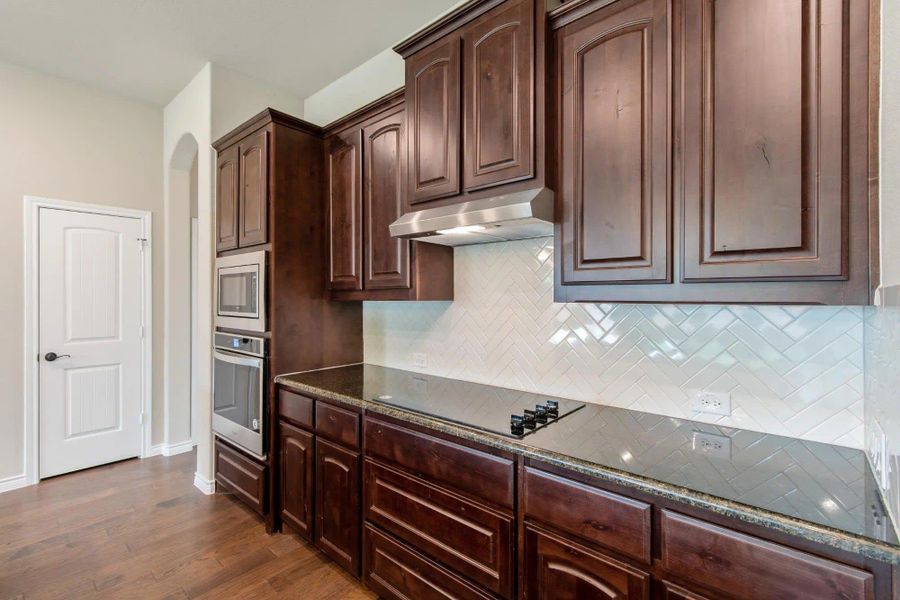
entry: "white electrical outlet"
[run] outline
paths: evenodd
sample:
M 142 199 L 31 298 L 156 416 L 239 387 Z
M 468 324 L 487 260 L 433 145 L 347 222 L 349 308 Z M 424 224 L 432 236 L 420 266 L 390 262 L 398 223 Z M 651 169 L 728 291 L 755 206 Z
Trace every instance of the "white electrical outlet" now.
M 714 414 L 726 416 L 731 416 L 731 401 L 730 394 L 726 393 L 703 391 L 698 391 L 695 395 L 693 400 L 692 409 L 697 412 Z
M 419 368 L 427 368 L 427 355 L 424 353 L 413 353 L 413 363 L 414 367 Z
M 731 459 L 731 440 L 729 437 L 715 434 L 698 431 L 694 431 L 692 439 L 693 450 L 707 455 L 713 457 L 727 459 Z

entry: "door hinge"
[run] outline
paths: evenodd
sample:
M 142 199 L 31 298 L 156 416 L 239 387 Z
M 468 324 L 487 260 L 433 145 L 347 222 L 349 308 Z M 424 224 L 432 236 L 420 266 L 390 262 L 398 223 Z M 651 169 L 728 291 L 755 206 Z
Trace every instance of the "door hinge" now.
M 149 238 L 145 238 L 141 237 L 143 238 L 137 238 L 137 240 L 140 244 L 141 251 L 143 251 L 149 244 Z
M 145 424 L 145 417 L 146 413 L 142 412 L 141 414 L 140 412 L 139 421 L 142 426 L 143 425 Z
M 146 330 L 144 325 L 141 325 L 140 328 L 140 338 L 143 339 L 145 338 L 145 334 Z

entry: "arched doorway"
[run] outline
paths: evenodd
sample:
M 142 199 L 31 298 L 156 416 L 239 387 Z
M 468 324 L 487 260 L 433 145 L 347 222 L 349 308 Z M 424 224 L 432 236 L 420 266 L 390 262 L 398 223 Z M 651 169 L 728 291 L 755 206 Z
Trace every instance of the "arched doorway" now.
M 198 418 L 198 355 L 197 338 L 198 309 L 197 300 L 198 260 L 197 222 L 198 212 L 198 143 L 192 134 L 186 133 L 179 139 L 168 162 L 167 171 L 168 192 L 165 210 L 165 298 L 166 310 L 164 363 L 162 375 L 165 402 L 163 455 L 172 455 L 191 450 L 197 441 L 195 437 Z

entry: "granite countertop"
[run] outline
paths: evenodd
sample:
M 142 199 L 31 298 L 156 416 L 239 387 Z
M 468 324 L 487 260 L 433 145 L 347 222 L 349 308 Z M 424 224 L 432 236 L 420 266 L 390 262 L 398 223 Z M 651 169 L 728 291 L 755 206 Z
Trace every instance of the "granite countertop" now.
M 553 397 L 372 365 L 362 364 L 277 376 L 276 384 L 383 414 L 659 496 L 683 502 L 893 564 L 900 564 L 900 544 L 885 512 L 863 451 L 600 405 L 591 403 L 521 440 L 468 427 L 457 423 L 513 401 L 524 408 Z M 731 452 L 718 457 L 694 448 L 695 431 L 729 437 Z M 413 410 L 397 408 L 374 399 L 389 394 Z

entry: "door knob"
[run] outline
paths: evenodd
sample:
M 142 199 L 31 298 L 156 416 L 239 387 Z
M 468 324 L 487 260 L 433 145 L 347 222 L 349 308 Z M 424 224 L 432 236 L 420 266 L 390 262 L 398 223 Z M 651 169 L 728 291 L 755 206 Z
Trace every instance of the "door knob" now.
M 53 352 L 49 352 L 44 355 L 44 359 L 49 362 L 53 362 L 60 358 L 66 358 L 72 356 L 67 354 L 59 355 Z

